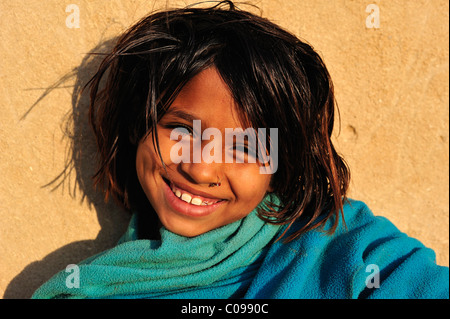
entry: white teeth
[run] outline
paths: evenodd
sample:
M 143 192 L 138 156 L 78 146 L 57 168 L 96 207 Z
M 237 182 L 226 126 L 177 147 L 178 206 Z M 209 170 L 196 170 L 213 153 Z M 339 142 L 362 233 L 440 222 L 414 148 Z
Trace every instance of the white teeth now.
M 188 194 L 185 193 L 181 195 L 181 199 L 186 202 L 189 203 L 191 202 L 192 197 Z
M 202 199 L 194 197 L 186 193 L 182 193 L 179 189 L 176 189 L 175 187 L 171 189 L 175 195 L 182 200 L 188 203 L 199 206 L 202 205 L 202 206 L 206 205 L 210 205 L 214 204 L 214 203 L 203 201 Z
M 191 204 L 196 205 L 201 205 L 203 201 L 201 199 L 197 198 L 193 198 L 191 201 Z

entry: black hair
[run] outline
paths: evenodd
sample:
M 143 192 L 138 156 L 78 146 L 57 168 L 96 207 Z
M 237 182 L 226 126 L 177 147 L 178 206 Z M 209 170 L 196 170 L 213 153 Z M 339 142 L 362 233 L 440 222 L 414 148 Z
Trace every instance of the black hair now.
M 292 240 L 304 232 L 324 224 L 331 217 L 336 217 L 331 232 L 336 228 L 346 195 L 350 174 L 345 162 L 337 153 L 331 141 L 336 106 L 331 78 L 321 58 L 310 45 L 266 19 L 249 12 L 238 9 L 231 1 L 223 1 L 214 6 L 206 8 L 190 7 L 153 13 L 138 22 L 121 36 L 111 53 L 107 55 L 90 82 L 90 119 L 97 141 L 100 158 L 99 169 L 94 177 L 96 182 L 104 188 L 107 197 L 111 195 L 126 208 L 138 210 L 148 204 L 137 179 L 135 163 L 137 146 L 143 137 L 152 132 L 156 149 L 158 150 L 156 125 L 184 85 L 197 74 L 209 67 L 214 66 L 228 86 L 242 116 L 241 120 L 248 126 L 262 128 L 278 128 L 279 166 L 271 181 L 271 186 L 283 204 L 279 207 L 268 204 L 271 209 L 260 210 L 260 217 L 274 223 L 290 225 L 301 217 L 305 225 L 286 240 Z M 100 83 L 104 77 L 104 86 L 100 91 Z

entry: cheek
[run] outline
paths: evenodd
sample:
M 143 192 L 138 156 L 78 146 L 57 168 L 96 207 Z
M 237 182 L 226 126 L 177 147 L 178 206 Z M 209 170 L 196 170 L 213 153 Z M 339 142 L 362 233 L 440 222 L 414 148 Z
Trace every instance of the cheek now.
M 271 175 L 265 175 L 259 173 L 259 166 L 255 165 L 250 167 L 248 165 L 234 164 L 235 167 L 230 168 L 229 172 L 233 172 L 229 178 L 230 185 L 233 189 L 238 201 L 245 201 L 252 205 L 256 205 L 263 199 L 265 195 L 269 190 L 269 186 L 271 178 Z
M 170 137 L 170 133 L 160 129 L 158 136 L 159 136 L 159 143 L 158 143 L 161 156 L 161 158 L 159 155 L 157 151 L 153 146 L 153 143 L 150 139 L 149 145 L 151 146 L 152 152 L 157 164 L 162 168 L 163 166 L 161 160 L 162 159 L 165 165 L 166 166 L 170 166 L 173 164 L 171 158 L 171 151 L 174 146 L 180 141 L 176 140 L 171 140 Z
M 146 190 L 146 186 L 149 182 L 151 177 L 150 173 L 155 171 L 155 163 L 153 153 L 150 149 L 146 143 L 141 143 L 138 147 L 136 155 L 136 172 L 140 183 L 145 192 Z
M 154 150 L 150 137 L 140 142 L 137 149 L 136 158 L 136 166 L 139 171 L 139 168 L 149 168 L 149 166 L 153 166 L 155 163 L 154 159 L 156 158 L 156 154 Z
M 153 144 L 153 138 L 151 133 L 145 140 L 141 141 L 138 147 L 136 157 L 136 166 L 139 171 L 151 169 L 152 170 L 156 170 L 162 167 L 161 159 L 158 153 Z M 167 165 L 171 163 L 170 158 L 170 150 L 174 141 L 167 142 L 163 136 L 159 143 L 159 147 L 164 163 Z
M 137 149 L 136 156 L 136 172 L 141 185 L 145 189 L 149 184 L 154 182 L 155 173 L 161 169 L 161 163 L 160 159 L 153 146 L 153 143 L 151 137 L 149 137 L 140 143 Z

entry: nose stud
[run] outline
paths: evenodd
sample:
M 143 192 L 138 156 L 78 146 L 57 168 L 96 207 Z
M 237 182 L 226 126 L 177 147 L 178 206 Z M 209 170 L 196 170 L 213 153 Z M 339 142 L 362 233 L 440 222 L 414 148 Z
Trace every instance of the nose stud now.
M 210 182 L 209 187 L 213 188 L 211 187 L 217 187 L 221 186 L 221 182 L 220 177 L 216 176 L 218 177 L 218 181 L 215 183 L 211 183 Z

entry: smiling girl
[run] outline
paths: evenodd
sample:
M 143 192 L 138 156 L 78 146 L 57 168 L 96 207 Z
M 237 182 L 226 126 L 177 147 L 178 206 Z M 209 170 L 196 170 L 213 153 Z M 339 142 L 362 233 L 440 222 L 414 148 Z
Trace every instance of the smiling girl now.
M 151 14 L 129 29 L 105 58 L 90 83 L 90 119 L 97 139 L 100 162 L 95 179 L 105 192 L 133 214 L 128 230 L 117 246 L 79 264 L 80 287 L 72 288 L 66 285 L 67 273 L 61 272 L 35 292 L 35 298 L 448 298 L 448 268 L 437 266 L 434 261 L 434 252 L 399 231 L 386 219 L 374 216 L 364 204 L 346 197 L 350 174 L 345 162 L 336 152 L 331 141 L 335 106 L 332 82 L 322 59 L 310 46 L 266 19 L 235 8 L 231 1 L 209 8 L 187 8 Z M 240 139 L 234 136 L 231 143 L 220 143 L 218 136 L 248 129 L 277 128 L 277 135 L 257 136 L 255 145 L 250 136 Z M 215 161 L 206 161 L 190 147 L 191 154 L 182 161 L 173 160 L 181 140 L 215 153 Z M 268 149 L 262 150 L 273 162 L 252 158 L 252 148 L 266 144 Z M 204 140 L 194 129 L 194 123 L 201 123 L 200 132 L 212 129 L 221 134 Z M 273 163 L 275 150 L 278 169 L 271 174 L 261 174 L 261 167 Z M 222 147 L 207 148 L 211 142 Z M 228 155 L 235 161 L 225 160 Z
M 172 130 L 178 126 L 184 126 L 192 130 L 193 120 L 199 120 L 207 127 L 215 128 L 222 132 L 227 128 L 237 128 L 241 126 L 238 115 L 239 110 L 236 106 L 230 91 L 215 67 L 210 66 L 191 79 L 181 90 L 157 125 L 159 146 L 162 157 L 161 161 L 153 144 L 153 135 L 149 134 L 139 143 L 136 154 L 136 169 L 140 184 L 161 222 L 170 231 L 185 236 L 192 237 L 231 223 L 243 218 L 259 204 L 269 190 L 271 175 L 261 174 L 257 163 L 224 163 L 206 163 L 202 160 L 198 163 L 189 160 L 178 164 L 172 163 L 170 155 L 175 143 L 170 137 Z M 215 184 L 220 179 L 220 186 Z M 160 164 L 165 162 L 165 168 Z

